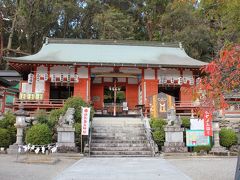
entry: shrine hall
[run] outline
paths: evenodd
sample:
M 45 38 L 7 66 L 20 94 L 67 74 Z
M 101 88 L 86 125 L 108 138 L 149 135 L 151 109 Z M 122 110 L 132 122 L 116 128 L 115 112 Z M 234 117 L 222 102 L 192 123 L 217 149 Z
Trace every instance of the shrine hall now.
M 185 112 L 191 108 L 193 101 L 191 90 L 192 86 L 198 83 L 200 74 L 200 68 L 207 64 L 187 56 L 181 44 L 171 44 L 156 42 L 128 41 L 98 40 L 57 39 L 56 39 L 46 39 L 39 53 L 22 57 L 5 57 L 11 67 L 13 68 L 23 76 L 23 80 L 20 82 L 19 97 L 14 100 L 14 107 L 17 108 L 20 103 L 24 104 L 24 108 L 29 111 L 34 111 L 40 109 L 50 110 L 62 107 L 66 99 L 73 96 L 79 96 L 87 102 L 92 104 L 95 110 L 96 114 L 103 114 L 115 116 L 122 114 L 134 114 L 137 107 L 141 106 L 150 107 L 149 98 L 159 93 L 165 93 L 174 97 L 176 109 L 180 112 Z

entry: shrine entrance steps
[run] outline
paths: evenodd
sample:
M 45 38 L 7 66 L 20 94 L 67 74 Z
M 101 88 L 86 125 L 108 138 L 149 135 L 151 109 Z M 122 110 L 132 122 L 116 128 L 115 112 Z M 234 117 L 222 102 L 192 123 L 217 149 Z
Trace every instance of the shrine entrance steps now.
M 90 155 L 96 157 L 96 156 L 101 157 L 141 157 L 152 156 L 151 149 L 146 137 L 143 123 L 140 118 L 128 118 L 130 117 L 120 118 L 107 117 L 103 118 L 94 118 L 93 121 L 92 137 L 90 147 Z

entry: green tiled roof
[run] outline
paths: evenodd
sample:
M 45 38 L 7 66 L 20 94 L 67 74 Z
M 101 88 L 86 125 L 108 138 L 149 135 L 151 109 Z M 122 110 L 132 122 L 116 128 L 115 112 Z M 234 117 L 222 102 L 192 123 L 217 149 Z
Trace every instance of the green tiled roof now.
M 183 48 L 172 44 L 170 45 L 156 42 L 116 41 L 87 40 L 80 40 L 58 39 L 49 39 L 43 46 L 41 50 L 37 54 L 21 57 L 8 57 L 4 59 L 14 62 L 39 63 L 66 64 L 80 64 L 99 65 L 97 64 L 106 65 L 110 65 L 115 64 L 115 65 L 138 66 L 146 66 L 175 67 L 199 67 L 207 64 L 206 63 L 192 58 L 187 55 Z

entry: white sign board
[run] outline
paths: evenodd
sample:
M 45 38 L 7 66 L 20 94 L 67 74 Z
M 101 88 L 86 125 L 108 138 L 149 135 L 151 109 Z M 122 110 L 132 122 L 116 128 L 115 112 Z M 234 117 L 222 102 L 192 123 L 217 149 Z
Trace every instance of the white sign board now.
M 192 130 L 204 130 L 204 121 L 200 119 L 195 118 L 191 118 L 190 121 L 190 125 L 191 123 L 190 128 Z
M 81 122 L 82 126 L 81 135 L 88 135 L 89 133 L 89 128 L 90 112 L 90 108 L 86 107 L 82 107 L 82 115 L 81 113 L 82 117 Z

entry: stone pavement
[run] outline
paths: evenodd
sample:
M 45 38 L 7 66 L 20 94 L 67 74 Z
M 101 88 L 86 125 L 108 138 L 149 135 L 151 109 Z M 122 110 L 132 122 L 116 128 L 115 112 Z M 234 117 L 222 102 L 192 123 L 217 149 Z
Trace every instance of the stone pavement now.
M 80 160 L 65 170 L 56 177 L 55 180 L 79 180 L 77 179 L 86 180 L 144 180 L 162 180 L 160 179 L 167 180 L 187 180 L 191 179 L 186 175 L 162 158 L 157 158 L 147 157 L 141 158 L 85 158 Z

